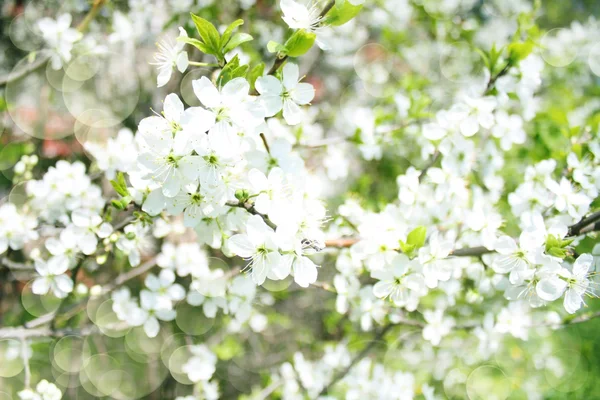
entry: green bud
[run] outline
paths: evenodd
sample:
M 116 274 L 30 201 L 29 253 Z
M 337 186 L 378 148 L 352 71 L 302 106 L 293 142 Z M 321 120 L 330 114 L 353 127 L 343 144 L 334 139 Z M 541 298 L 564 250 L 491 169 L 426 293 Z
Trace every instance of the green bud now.
M 131 232 L 130 232 L 126 234 L 126 238 L 129 240 L 134 240 L 136 237 L 135 233 Z
M 107 260 L 107 254 L 103 254 L 96 257 L 96 263 L 100 265 L 103 265 Z
M 245 189 L 239 189 L 235 192 L 235 196 L 239 201 L 243 203 L 247 201 L 249 197 L 249 192 Z

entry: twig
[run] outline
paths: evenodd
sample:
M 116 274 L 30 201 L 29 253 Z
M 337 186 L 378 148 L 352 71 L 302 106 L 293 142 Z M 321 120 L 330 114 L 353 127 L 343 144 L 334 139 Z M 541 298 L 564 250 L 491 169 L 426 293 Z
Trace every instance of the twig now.
M 490 78 L 487 84 L 485 89 L 484 94 L 485 95 L 489 94 L 493 88 L 497 80 L 498 79 L 506 74 L 512 66 L 512 62 L 509 60 L 502 70 L 497 74 L 494 76 L 490 76 Z
M 260 133 L 260 136 L 263 142 L 265 148 L 268 154 L 270 155 L 270 147 L 267 140 L 265 135 L 264 133 Z
M 251 214 L 260 216 L 264 221 L 267 225 L 273 229 L 276 229 L 277 227 L 267 216 L 259 212 L 255 209 L 254 205 L 248 202 L 236 202 L 230 201 L 226 203 L 227 206 L 232 207 L 242 208 L 244 209 Z
M 110 283 L 104 286 L 101 295 L 105 295 L 113 291 L 120 286 L 128 281 L 137 277 L 147 272 L 156 265 L 156 258 L 151 258 L 140 266 L 133 268 L 129 271 L 120 275 Z M 56 311 L 41 316 L 33 320 L 25 323 L 24 329 L 30 329 L 38 327 L 52 321 L 57 313 Z M 65 310 L 65 314 L 81 306 L 87 298 L 85 298 L 79 303 L 74 305 L 72 308 Z
M 28 64 L 23 68 L 16 71 L 12 71 L 4 76 L 0 77 L 0 86 L 4 86 L 10 83 L 19 81 L 20 80 L 29 74 L 36 71 L 46 65 L 46 64 L 51 58 L 50 54 L 43 54 Z
M 52 56 L 48 53 L 46 53 L 39 57 L 34 61 L 26 65 L 24 68 L 17 71 L 12 71 L 6 75 L 0 77 L 0 86 L 4 86 L 22 79 L 29 74 L 36 71 L 46 65 Z M 76 29 L 80 32 L 84 32 L 87 28 L 89 24 L 96 16 L 107 0 L 94 0 L 93 6 Z
M 107 294 L 113 291 L 120 286 L 128 281 L 133 279 L 151 270 L 156 264 L 156 258 L 153 257 L 137 267 L 133 267 L 130 271 L 119 275 L 116 279 L 109 284 L 104 286 L 102 292 L 103 295 Z
M 6 327 L 0 329 L 0 339 L 6 339 L 8 338 L 24 340 L 29 338 L 42 337 L 54 337 L 54 338 L 72 335 L 81 336 L 88 336 L 98 331 L 96 326 L 91 325 L 80 329 L 63 329 L 53 330 L 49 327 L 38 328 L 14 327 Z
M 339 381 L 344 378 L 357 363 L 361 360 L 368 355 L 373 348 L 385 335 L 394 325 L 392 324 L 388 324 L 381 329 L 374 337 L 364 349 L 353 358 L 348 366 L 344 369 L 336 374 L 329 383 L 328 385 L 323 388 L 317 397 L 325 396 L 331 388 Z
M 33 265 L 25 263 L 21 263 L 17 262 L 11 260 L 6 257 L 3 257 L 1 261 L 2 264 L 8 268 L 12 270 L 27 271 L 35 270 L 35 268 Z
M 594 213 L 583 219 L 579 222 L 568 227 L 568 232 L 567 237 L 573 237 L 599 230 L 600 230 L 600 211 Z M 476 246 L 476 247 L 456 249 L 451 252 L 450 255 L 458 257 L 469 256 L 479 256 L 495 252 L 483 246 Z M 359 242 L 362 239 L 354 237 L 335 239 L 324 241 L 327 248 L 347 248 Z
M 24 384 L 25 388 L 30 388 L 31 380 L 31 372 L 28 355 L 29 351 L 29 347 L 25 338 L 21 338 L 21 356 L 23 361 L 24 367 Z
M 439 158 L 441 154 L 439 150 L 436 150 L 428 163 L 421 171 L 418 177 L 419 182 L 421 182 L 426 175 L 427 171 L 432 167 L 433 167 Z
M 85 31 L 91 22 L 97 15 L 103 6 L 108 0 L 94 0 L 92 7 L 81 22 L 77 27 L 77 31 L 81 32 Z
M 271 394 L 280 386 L 281 386 L 282 382 L 281 380 L 278 380 L 273 382 L 254 397 L 255 400 L 264 400 L 268 399 Z

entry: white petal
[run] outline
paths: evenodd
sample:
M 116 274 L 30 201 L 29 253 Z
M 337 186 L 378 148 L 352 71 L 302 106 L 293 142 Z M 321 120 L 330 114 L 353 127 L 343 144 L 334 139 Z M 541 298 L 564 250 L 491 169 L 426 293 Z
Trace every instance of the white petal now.
M 90 232 L 86 232 L 79 237 L 78 242 L 78 246 L 83 253 L 87 255 L 93 254 L 96 250 L 98 242 L 96 235 Z
M 470 116 L 463 120 L 460 124 L 460 130 L 463 135 L 467 137 L 470 137 L 476 134 L 479 130 L 479 124 L 476 118 L 472 116 Z
M 249 239 L 247 235 L 237 234 L 228 239 L 228 247 L 230 251 L 234 254 L 239 256 L 243 258 L 248 258 L 252 256 L 255 251 L 255 247 L 253 243 Z
M 190 129 L 197 133 L 200 132 L 207 132 L 215 123 L 215 114 L 200 107 L 191 107 L 184 111 L 180 121 L 181 126 L 185 129 Z
M 188 56 L 187 52 L 182 52 L 178 54 L 176 61 L 177 68 L 181 73 L 185 72 L 189 64 Z
M 165 117 L 168 121 L 172 121 L 177 122 L 179 121 L 184 110 L 184 106 L 182 102 L 176 94 L 170 93 L 172 94 L 167 95 L 164 101 L 163 106 L 164 113 Z
M 279 95 L 263 95 L 260 97 L 260 101 L 264 109 L 265 113 L 265 117 L 271 117 L 275 115 L 281 111 L 283 107 L 283 98 Z
M 510 254 L 514 253 L 519 249 L 514 239 L 508 236 L 503 236 L 498 238 L 494 245 L 494 249 L 501 254 Z
M 565 298 L 563 303 L 566 311 L 571 314 L 575 313 L 575 312 L 581 308 L 582 300 L 581 296 L 573 289 L 566 290 Z
M 303 115 L 302 111 L 298 105 L 290 99 L 284 101 L 283 114 L 285 121 L 290 125 L 295 125 L 299 124 L 302 120 Z
M 172 73 L 172 69 L 170 66 L 167 66 L 159 68 L 159 73 L 157 77 L 157 87 L 162 87 L 166 85 L 169 81 L 171 77 Z
M 292 98 L 296 103 L 301 105 L 305 105 L 309 103 L 313 100 L 315 95 L 315 91 L 314 87 L 310 84 L 306 83 L 299 83 L 296 88 L 292 92 Z
M 50 288 L 50 284 L 48 278 L 44 277 L 39 277 L 34 280 L 32 284 L 31 289 L 34 294 L 41 295 L 47 294 Z
M 62 292 L 66 293 L 70 293 L 73 291 L 73 287 L 74 287 L 72 279 L 70 278 L 66 275 L 60 275 L 55 277 L 54 281 L 57 288 Z
M 594 260 L 593 256 L 590 254 L 583 254 L 578 257 L 573 265 L 573 275 L 578 277 L 582 277 L 586 276 L 590 268 L 593 264 Z
M 249 84 L 245 78 L 240 77 L 234 79 L 230 81 L 223 87 L 222 92 L 222 98 L 223 104 L 230 106 L 236 105 L 243 101 L 247 96 L 250 88 Z
M 273 76 L 269 75 L 260 77 L 256 80 L 255 86 L 257 91 L 261 94 L 266 94 L 273 95 L 279 97 L 283 91 L 283 86 L 279 80 Z
M 393 281 L 381 281 L 376 283 L 373 287 L 373 293 L 376 297 L 380 298 L 384 298 L 390 295 L 390 294 L 395 286 Z
M 259 170 L 255 168 L 251 169 L 248 174 L 248 179 L 251 185 L 253 190 L 257 193 L 268 189 L 269 183 L 267 178 L 265 174 Z
M 306 257 L 299 257 L 294 264 L 294 279 L 297 284 L 302 287 L 307 287 L 311 284 L 316 282 L 318 274 L 316 265 L 312 261 Z
M 153 216 L 157 215 L 161 213 L 165 206 L 165 197 L 162 192 L 162 189 L 158 188 L 149 193 L 144 202 L 142 208 L 142 210 L 146 212 L 150 215 Z
M 158 321 L 155 317 L 151 316 L 146 321 L 143 326 L 144 330 L 148 337 L 152 338 L 157 336 L 159 332 L 160 328 L 159 322 Z
M 539 281 L 536 286 L 536 292 L 541 299 L 547 301 L 553 301 L 561 297 L 567 287 L 567 283 L 563 280 L 557 277 L 551 277 L 549 278 L 545 278 Z
M 172 170 L 169 177 L 164 182 L 162 190 L 163 194 L 167 197 L 175 197 L 179 192 L 181 188 L 181 183 L 182 185 L 181 179 L 178 173 Z
M 202 78 L 198 80 L 194 80 L 192 83 L 194 93 L 204 106 L 211 108 L 214 108 L 219 106 L 221 102 L 221 96 L 219 92 L 212 82 L 206 77 L 202 77 Z
M 297 64 L 292 63 L 288 62 L 283 69 L 283 83 L 284 87 L 288 90 L 294 89 L 297 85 L 299 81 L 299 69 Z

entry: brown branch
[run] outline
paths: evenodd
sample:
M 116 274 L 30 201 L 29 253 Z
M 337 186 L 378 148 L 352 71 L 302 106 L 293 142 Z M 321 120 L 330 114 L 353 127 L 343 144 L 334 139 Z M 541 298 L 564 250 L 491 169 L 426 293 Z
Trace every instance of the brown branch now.
M 595 229 L 595 223 L 600 221 L 600 210 L 586 217 L 582 218 L 579 222 L 575 224 L 570 226 L 568 230 L 568 236 L 577 236 L 583 233 L 592 231 L 585 228 Z

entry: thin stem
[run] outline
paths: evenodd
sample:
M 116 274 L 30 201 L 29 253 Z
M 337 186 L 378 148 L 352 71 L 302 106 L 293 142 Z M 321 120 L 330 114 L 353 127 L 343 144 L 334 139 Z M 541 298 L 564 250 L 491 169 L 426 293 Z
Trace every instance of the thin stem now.
M 25 388 L 30 388 L 31 382 L 31 372 L 28 355 L 29 351 L 29 346 L 28 346 L 26 338 L 21 338 L 21 356 L 23 361 L 25 377 L 24 378 L 24 384 Z
M 353 358 L 348 366 L 344 369 L 336 374 L 329 383 L 328 385 L 323 388 L 317 397 L 325 396 L 329 391 L 335 384 L 346 376 L 356 364 L 369 354 L 376 344 L 383 339 L 385 335 L 394 325 L 392 324 L 388 324 L 381 329 L 374 337 L 364 349 Z
M 77 31 L 83 32 L 86 30 L 91 22 L 97 15 L 103 6 L 108 0 L 94 0 L 92 7 L 81 22 L 77 27 Z
M 220 67 L 218 64 L 212 63 L 197 62 L 193 61 L 188 61 L 189 65 L 201 67 Z
M 244 209 L 251 214 L 260 216 L 268 226 L 275 230 L 277 227 L 267 216 L 261 213 L 256 210 L 253 204 L 246 202 L 245 203 L 241 202 L 236 202 L 230 201 L 226 203 L 227 206 L 232 207 L 242 208 Z
M 497 74 L 494 76 L 490 76 L 490 78 L 486 86 L 486 88 L 484 94 L 485 95 L 489 94 L 492 90 L 494 88 L 495 84 L 498 79 L 506 74 L 512 66 L 512 62 L 513 61 L 509 60 L 502 70 Z
M 266 137 L 264 133 L 260 133 L 260 136 L 264 145 L 265 148 L 268 154 L 270 155 L 270 147 L 266 138 Z

